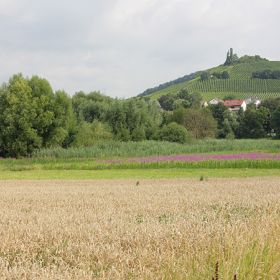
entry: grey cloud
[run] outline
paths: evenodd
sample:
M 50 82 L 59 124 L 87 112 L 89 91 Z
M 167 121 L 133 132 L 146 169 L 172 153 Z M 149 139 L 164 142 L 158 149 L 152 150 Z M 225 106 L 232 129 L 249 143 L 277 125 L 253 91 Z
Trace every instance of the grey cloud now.
M 272 59 L 279 59 L 279 40 L 275 34 L 275 29 L 279 24 L 280 3 L 276 0 L 259 1 L 223 0 L 144 0 L 140 1 L 124 0 L 63 0 L 59 1 L 49 0 L 1 0 L 0 5 L 0 58 L 3 70 L 0 74 L 0 81 L 5 81 L 12 73 L 22 72 L 26 75 L 38 74 L 48 79 L 56 90 L 63 88 L 72 94 L 81 89 L 86 91 L 100 90 L 111 96 L 127 97 L 135 95 L 147 88 L 197 70 L 204 69 L 222 63 L 227 49 L 232 46 L 239 54 L 259 54 Z

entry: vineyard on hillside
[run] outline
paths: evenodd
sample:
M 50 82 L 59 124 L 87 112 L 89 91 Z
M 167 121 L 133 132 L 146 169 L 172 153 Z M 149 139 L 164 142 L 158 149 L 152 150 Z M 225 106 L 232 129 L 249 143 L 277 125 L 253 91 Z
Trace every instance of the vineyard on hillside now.
M 230 75 L 230 79 L 241 80 L 247 80 L 251 79 L 252 75 L 253 72 L 267 70 L 272 70 L 270 71 L 279 70 L 280 68 L 280 62 L 276 61 L 260 61 L 262 62 L 252 63 L 245 63 L 237 64 L 233 66 L 219 66 L 210 70 L 210 73 L 217 72 L 228 71 Z
M 269 97 L 280 96 L 280 80 L 263 80 L 259 79 L 243 80 L 236 80 L 232 79 L 224 80 L 219 80 L 215 79 L 217 80 L 199 81 L 194 82 L 188 84 L 186 88 L 191 92 L 200 92 L 204 97 L 206 93 L 211 93 L 217 95 L 231 94 L 235 95 L 238 94 L 239 96 L 244 98 L 248 96 L 256 96 L 260 98 Z
M 209 101 L 215 98 L 222 99 L 223 99 L 228 96 L 232 96 L 237 99 L 245 99 L 251 97 L 256 97 L 262 100 L 269 98 L 275 98 L 280 97 L 280 93 L 271 93 L 273 92 L 265 93 L 259 93 L 257 94 L 253 92 L 219 92 L 221 93 L 215 92 L 205 92 L 200 94 L 202 95 L 204 101 Z
M 258 61 L 244 62 L 233 65 L 227 66 L 222 65 L 206 70 L 212 78 L 202 81 L 199 76 L 197 76 L 191 80 L 180 83 L 174 84 L 163 89 L 154 91 L 150 96 L 151 98 L 156 99 L 163 95 L 178 93 L 181 89 L 187 89 L 191 92 L 196 92 L 201 94 L 204 100 L 208 101 L 216 97 L 221 99 L 229 95 L 233 95 L 237 98 L 241 98 L 243 99 L 254 96 L 263 99 L 271 97 L 280 97 L 280 80 L 276 79 L 252 79 L 252 73 L 254 72 L 267 70 L 276 71 L 280 71 L 280 61 L 275 61 L 262 60 Z M 224 71 L 228 72 L 230 79 L 218 79 L 212 76 L 214 73 L 223 73 Z
M 198 92 L 202 95 L 204 100 L 208 101 L 216 97 L 222 99 L 226 96 L 231 95 L 235 96 L 237 98 L 243 99 L 254 96 L 263 99 L 273 97 L 280 97 L 280 80 L 259 80 L 261 79 L 241 80 L 230 79 L 228 80 L 216 80 L 201 81 L 197 79 L 191 82 L 183 83 L 179 85 L 174 85 L 152 95 L 152 98 L 155 99 L 163 95 L 170 94 L 174 94 L 180 91 L 180 89 L 185 88 L 192 92 Z

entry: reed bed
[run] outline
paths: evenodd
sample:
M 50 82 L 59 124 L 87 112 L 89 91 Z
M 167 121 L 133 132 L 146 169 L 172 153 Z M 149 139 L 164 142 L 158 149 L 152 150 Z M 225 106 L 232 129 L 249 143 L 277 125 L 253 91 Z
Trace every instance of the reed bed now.
M 276 153 L 280 151 L 280 140 L 262 139 L 227 140 L 209 139 L 207 140 L 190 140 L 188 144 L 183 144 L 155 141 L 131 142 L 107 142 L 99 143 L 92 147 L 73 148 L 65 149 L 60 148 L 44 149 L 37 151 L 33 156 L 37 158 L 60 158 L 64 159 L 71 158 L 101 158 L 124 157 L 151 156 L 152 155 L 170 155 L 204 153 L 221 153 L 230 152 L 234 153 L 243 152 L 269 152 Z
M 143 180 L 87 181 L 0 181 L 0 208 L 0 279 L 137 279 L 185 279 L 192 280 L 203 279 L 208 280 L 215 279 L 232 280 L 279 279 L 280 271 L 280 182 L 278 177 L 271 178 L 231 179 L 219 179 Z

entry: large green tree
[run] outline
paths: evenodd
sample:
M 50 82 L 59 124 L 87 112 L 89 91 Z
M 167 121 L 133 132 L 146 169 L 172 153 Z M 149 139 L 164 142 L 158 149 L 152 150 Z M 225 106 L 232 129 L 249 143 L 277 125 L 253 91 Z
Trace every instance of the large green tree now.
M 2 156 L 11 156 L 15 157 L 31 155 L 34 150 L 41 147 L 61 145 L 65 141 L 69 134 L 70 122 L 74 123 L 71 100 L 65 93 L 59 93 L 54 94 L 50 85 L 47 80 L 35 76 L 30 79 L 25 78 L 20 74 L 12 77 L 9 82 L 1 87 L 0 94 L 0 152 Z
M 9 156 L 16 157 L 22 155 L 26 156 L 31 154 L 35 148 L 40 148 L 42 144 L 42 138 L 39 136 L 35 127 L 35 123 L 37 120 L 36 100 L 33 100 L 32 95 L 32 89 L 27 80 L 20 75 L 15 75 L 10 80 L 8 84 L 2 86 L 0 94 L 0 147 L 1 151 L 0 152 L 2 156 Z
M 268 109 L 269 109 L 270 113 L 272 114 L 280 105 L 280 99 L 279 97 L 277 98 L 268 98 L 262 101 L 261 106 L 260 104 L 260 108 L 264 107 Z
M 49 125 L 48 133 L 45 139 L 45 144 L 44 146 L 48 147 L 59 146 L 68 147 L 74 139 L 77 129 L 76 125 L 77 125 L 75 116 L 73 112 L 72 103 L 71 99 L 65 91 L 58 91 L 55 92 L 52 104 L 53 104 L 52 110 L 54 117 L 50 126 Z
M 151 139 L 156 130 L 158 129 L 162 121 L 162 117 L 161 110 L 157 102 L 143 99 L 131 99 L 129 100 L 115 100 L 113 104 L 109 108 L 106 118 L 106 120 L 111 127 L 113 132 L 118 140 L 128 141 L 129 140 L 137 141 L 147 139 Z
M 184 120 L 184 125 L 194 138 L 212 138 L 216 136 L 217 132 L 217 123 L 208 109 L 189 109 L 186 111 L 185 122 Z
M 109 126 L 103 123 L 96 120 L 95 120 L 91 123 L 89 123 L 84 121 L 80 123 L 75 139 L 71 145 L 71 146 L 78 147 L 85 147 L 92 146 L 100 142 L 111 140 L 113 137 Z
M 277 138 L 280 138 L 280 106 L 273 112 L 272 117 L 271 124 L 276 134 Z
M 263 108 L 263 110 L 251 109 L 247 110 L 244 112 L 244 116 L 240 119 L 240 124 L 238 130 L 238 136 L 241 138 L 262 138 L 267 136 L 266 126 L 266 122 L 268 117 L 269 112 L 267 109 Z

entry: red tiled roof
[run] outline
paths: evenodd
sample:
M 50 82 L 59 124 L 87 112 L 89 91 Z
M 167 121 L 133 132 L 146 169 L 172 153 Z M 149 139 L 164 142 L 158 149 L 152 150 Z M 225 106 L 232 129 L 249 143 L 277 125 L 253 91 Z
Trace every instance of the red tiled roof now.
M 230 107 L 241 106 L 244 101 L 245 100 L 226 100 L 225 99 L 224 104 L 226 107 Z

